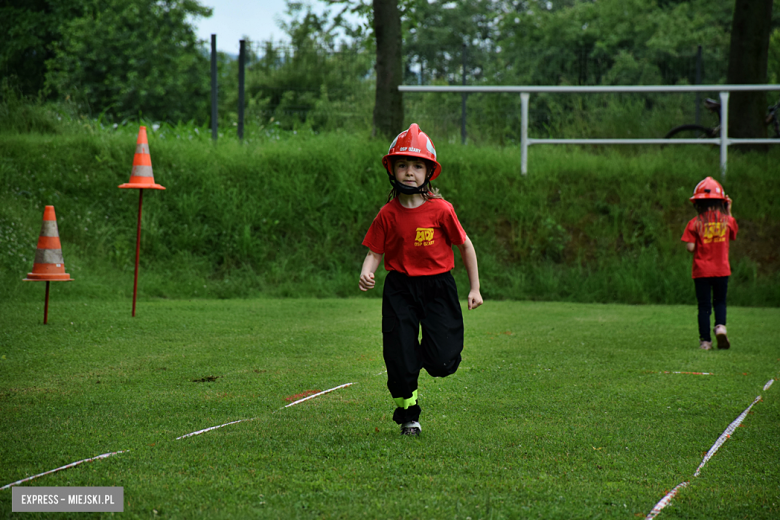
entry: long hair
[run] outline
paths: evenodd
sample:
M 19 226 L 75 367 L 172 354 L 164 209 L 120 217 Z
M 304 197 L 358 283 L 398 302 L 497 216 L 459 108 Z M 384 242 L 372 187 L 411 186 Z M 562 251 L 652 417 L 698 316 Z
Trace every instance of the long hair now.
M 441 199 L 443 198 L 438 189 L 433 187 L 429 181 L 429 190 L 426 192 L 421 194 L 425 202 L 426 200 L 433 199 Z M 426 180 L 429 180 L 434 171 L 435 165 L 430 161 L 426 159 L 422 159 L 425 163 L 427 167 L 427 173 Z M 394 185 L 388 194 L 387 202 L 389 203 L 392 199 L 396 198 L 400 194 Z M 391 170 L 395 169 L 394 168 L 395 161 L 394 158 L 391 162 Z
M 719 223 L 723 226 L 727 225 L 728 220 L 726 212 L 726 201 L 721 199 L 697 199 L 693 204 L 698 214 L 696 221 L 697 232 L 703 233 L 704 229 L 708 224 Z

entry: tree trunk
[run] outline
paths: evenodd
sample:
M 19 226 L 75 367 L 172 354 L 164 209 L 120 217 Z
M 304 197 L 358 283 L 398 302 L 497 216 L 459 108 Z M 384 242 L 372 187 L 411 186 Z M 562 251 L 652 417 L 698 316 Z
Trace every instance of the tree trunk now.
M 727 77 L 727 84 L 764 84 L 767 80 L 767 68 L 773 0 L 736 0 L 733 16 Z M 731 92 L 729 102 L 729 137 L 742 138 L 766 138 L 767 132 L 764 120 L 767 104 L 765 91 L 752 91 L 750 92 Z M 753 146 L 753 149 L 760 148 L 765 150 L 766 146 Z
M 376 89 L 375 104 L 373 116 L 374 135 L 389 138 L 393 138 L 402 131 L 404 115 L 402 94 L 397 90 L 402 81 L 403 74 L 402 51 L 401 16 L 398 6 L 397 0 L 373 0 L 374 22 L 374 29 L 376 40 Z

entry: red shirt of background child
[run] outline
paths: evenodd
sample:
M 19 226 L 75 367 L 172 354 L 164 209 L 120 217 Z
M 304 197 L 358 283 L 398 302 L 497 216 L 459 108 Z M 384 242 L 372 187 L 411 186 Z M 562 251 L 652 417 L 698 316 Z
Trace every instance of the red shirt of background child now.
M 703 215 L 699 215 L 689 221 L 681 239 L 685 242 L 694 244 L 694 256 L 692 270 L 692 278 L 717 277 L 730 276 L 731 272 L 729 260 L 729 243 L 737 238 L 738 226 L 736 220 L 729 214 L 724 214 L 714 211 L 705 211 Z

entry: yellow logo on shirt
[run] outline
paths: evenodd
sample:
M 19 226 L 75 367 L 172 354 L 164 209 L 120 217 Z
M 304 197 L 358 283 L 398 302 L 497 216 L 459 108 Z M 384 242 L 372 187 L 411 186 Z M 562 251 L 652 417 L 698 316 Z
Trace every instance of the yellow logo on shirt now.
M 416 228 L 416 236 L 414 244 L 416 246 L 429 246 L 434 244 L 433 236 L 434 236 L 434 228 Z
M 728 229 L 727 225 L 720 222 L 711 222 L 704 225 L 702 232 L 702 240 L 704 244 L 723 242 L 726 240 L 726 236 Z

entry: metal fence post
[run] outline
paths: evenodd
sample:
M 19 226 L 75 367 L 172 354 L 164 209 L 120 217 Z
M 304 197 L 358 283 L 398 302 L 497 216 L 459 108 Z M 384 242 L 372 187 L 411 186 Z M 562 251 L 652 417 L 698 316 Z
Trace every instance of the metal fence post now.
M 527 175 L 528 138 L 527 134 L 528 132 L 528 107 L 530 94 L 523 92 L 521 95 L 521 175 Z
M 243 140 L 244 128 L 244 96 L 245 88 L 244 90 L 245 76 L 245 40 L 240 40 L 240 44 L 238 68 L 238 111 L 237 132 L 239 140 Z
M 217 35 L 212 33 L 211 38 L 211 116 L 212 138 L 216 143 L 218 134 L 217 114 L 218 116 L 217 97 L 217 50 L 216 43 Z
M 696 66 L 696 71 L 695 84 L 697 85 L 701 84 L 702 66 L 702 47 L 700 44 L 697 49 Z M 696 91 L 695 112 L 695 124 L 698 125 L 700 124 L 700 103 L 701 105 L 700 96 L 701 98 L 700 92 Z
M 727 91 L 722 91 L 719 93 L 721 104 L 720 137 L 720 155 L 721 179 L 725 180 L 727 168 L 728 131 L 728 102 L 730 93 Z
M 461 130 L 461 140 L 463 145 L 465 145 L 467 136 L 466 131 L 466 115 L 467 117 L 466 106 L 467 94 L 463 93 L 462 96 L 462 107 Z M 465 86 L 466 84 L 466 55 L 467 47 L 465 42 L 462 47 L 462 85 Z

